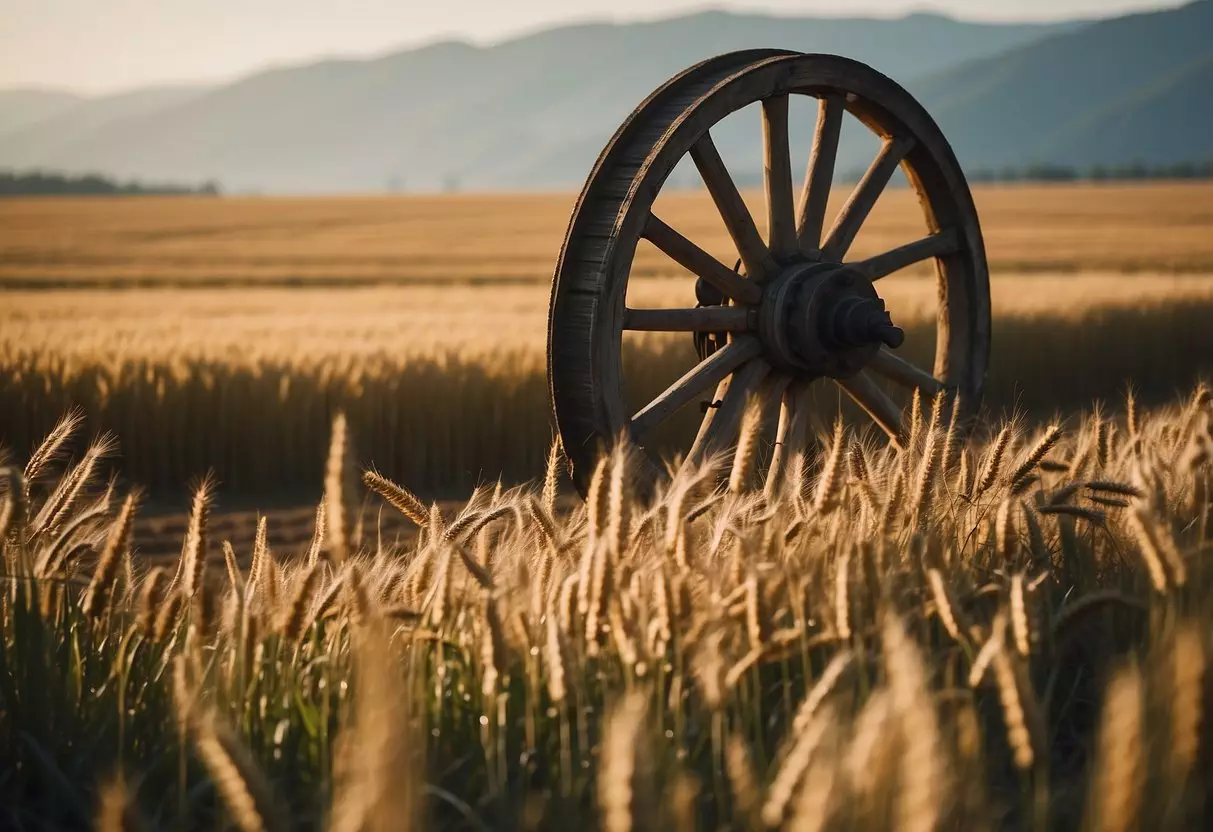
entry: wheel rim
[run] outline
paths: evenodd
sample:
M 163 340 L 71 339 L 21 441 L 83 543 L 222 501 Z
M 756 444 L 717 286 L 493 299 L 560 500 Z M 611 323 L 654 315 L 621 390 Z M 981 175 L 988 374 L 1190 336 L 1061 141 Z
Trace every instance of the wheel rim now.
M 984 249 L 971 195 L 951 148 L 925 110 L 900 86 L 867 66 L 835 56 L 753 52 L 728 55 L 700 64 L 668 82 L 636 109 L 600 156 L 574 211 L 556 272 L 549 316 L 549 379 L 555 416 L 575 483 L 583 492 L 599 453 L 611 439 L 627 432 L 643 448 L 650 430 L 697 397 L 714 397 L 687 458 L 698 458 L 733 444 L 747 398 L 755 393 L 769 407 L 780 407 L 770 480 L 776 482 L 791 455 L 805 446 L 810 383 L 831 377 L 894 439 L 901 434 L 901 407 L 872 379 L 875 375 L 931 396 L 941 389 L 958 393 L 964 425 L 980 401 L 989 348 L 989 291 Z M 622 335 L 625 330 L 725 332 L 728 341 L 648 404 L 632 412 L 623 398 Z M 934 259 L 939 290 L 934 367 L 928 372 L 896 355 L 897 331 L 883 314 L 877 282 L 907 266 Z M 653 204 L 677 162 L 686 155 L 694 162 L 739 253 L 742 275 L 715 259 L 652 213 Z M 667 310 L 627 309 L 626 294 L 637 243 L 644 238 L 728 300 L 727 305 Z M 713 142 L 710 130 L 733 112 L 761 101 L 767 235 L 758 230 Z M 899 165 L 921 198 L 928 233 L 918 240 L 862 260 L 848 260 L 846 252 Z M 844 114 L 849 113 L 882 138 L 882 148 L 832 223 L 825 213 Z M 792 94 L 818 98 L 817 127 L 801 195 L 793 195 L 787 104 Z M 650 463 L 644 474 L 655 477 L 658 467 Z

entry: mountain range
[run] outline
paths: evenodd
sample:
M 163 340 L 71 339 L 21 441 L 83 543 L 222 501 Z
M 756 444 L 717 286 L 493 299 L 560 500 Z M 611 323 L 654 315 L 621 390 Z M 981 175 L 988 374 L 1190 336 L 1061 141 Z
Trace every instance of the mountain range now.
M 447 41 L 372 58 L 333 60 L 269 70 L 222 85 L 147 89 L 93 99 L 53 90 L 0 90 L 0 168 L 98 172 L 115 177 L 178 182 L 219 180 L 227 191 L 296 192 L 577 187 L 603 145 L 626 114 L 664 79 L 707 56 L 745 47 L 775 47 L 840 54 L 867 62 L 904 84 L 936 117 L 966 166 L 1012 166 L 1042 163 L 1075 165 L 1204 161 L 1213 153 L 1213 0 L 1201 0 L 1176 9 L 1106 20 L 1037 24 L 981 24 L 926 13 L 891 19 L 794 18 L 709 12 L 651 22 L 565 26 L 486 47 Z M 746 182 L 762 170 L 757 115 L 742 111 L 712 132 L 726 160 Z M 864 166 L 872 145 L 847 132 L 838 170 Z M 813 113 L 807 103 L 793 113 L 793 148 L 807 155 Z

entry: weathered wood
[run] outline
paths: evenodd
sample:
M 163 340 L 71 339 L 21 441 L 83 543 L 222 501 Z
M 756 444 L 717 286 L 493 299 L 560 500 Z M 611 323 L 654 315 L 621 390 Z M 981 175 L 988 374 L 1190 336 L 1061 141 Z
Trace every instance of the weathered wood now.
M 740 276 L 651 213 L 644 227 L 642 236 L 677 263 L 716 288 L 732 300 L 752 305 L 761 301 L 762 291 L 759 285 Z
M 827 95 L 819 100 L 815 136 L 800 200 L 798 227 L 797 232 L 800 248 L 807 253 L 817 251 L 820 247 L 825 214 L 833 177 L 845 108 L 843 97 L 836 95 Z
M 902 410 L 883 389 L 878 386 L 865 371 L 847 379 L 836 380 L 838 384 L 850 395 L 889 436 L 891 441 L 898 446 L 902 445 L 903 427 Z
M 775 265 L 768 250 L 759 233 L 753 219 L 729 173 L 709 133 L 705 133 L 690 147 L 690 155 L 701 176 L 730 236 L 734 241 L 748 278 L 759 282 L 774 270 Z
M 693 459 L 698 459 L 692 456 L 698 448 L 701 448 L 711 429 L 711 424 L 720 407 L 708 407 L 705 412 L 685 461 L 689 463 Z M 722 403 L 727 395 L 733 376 L 728 376 L 719 382 L 711 400 L 712 404 Z
M 912 137 L 886 138 L 877 155 L 841 210 L 822 247 L 823 259 L 831 261 L 840 261 L 845 255 L 897 167 L 914 146 L 915 141 Z
M 940 390 L 944 388 L 944 384 L 929 373 L 882 346 L 867 365 L 871 370 L 904 386 L 912 388 L 918 387 L 924 396 L 932 396 Z
M 955 253 L 959 247 L 959 236 L 955 229 L 946 229 L 883 253 L 848 265 L 861 273 L 870 280 L 875 281 L 909 266 L 927 259 Z
M 745 307 L 731 306 L 707 306 L 694 308 L 630 309 L 625 310 L 623 329 L 631 331 L 692 332 L 738 332 L 756 328 L 756 310 Z
M 742 416 L 750 395 L 756 392 L 759 384 L 770 371 L 770 365 L 760 359 L 754 359 L 736 371 L 729 380 L 728 387 L 706 428 L 700 432 L 686 459 L 691 462 L 699 462 L 735 442 Z
M 762 101 L 764 152 L 764 181 L 767 213 L 768 245 L 772 256 L 778 261 L 789 261 L 798 251 L 791 167 L 788 128 L 788 95 L 779 95 Z
M 765 488 L 767 499 L 773 501 L 784 487 L 784 480 L 791 459 L 805 448 L 810 412 L 810 382 L 805 379 L 796 379 L 783 392 L 776 436 Z
M 761 345 L 756 337 L 745 335 L 727 344 L 694 367 L 633 416 L 631 424 L 634 435 L 640 438 L 675 412 L 750 360 L 755 358 L 761 353 Z

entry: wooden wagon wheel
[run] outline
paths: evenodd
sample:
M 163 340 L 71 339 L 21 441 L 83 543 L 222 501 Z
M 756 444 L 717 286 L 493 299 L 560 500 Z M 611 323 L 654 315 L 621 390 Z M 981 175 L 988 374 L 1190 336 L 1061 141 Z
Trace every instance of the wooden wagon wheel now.
M 966 417 L 978 407 L 988 360 L 990 325 L 988 272 L 980 230 L 970 191 L 952 150 L 931 117 L 901 86 L 866 65 L 837 56 L 756 50 L 725 54 L 691 67 L 659 88 L 631 114 L 602 152 L 577 202 L 556 269 L 549 313 L 549 382 L 555 417 L 576 486 L 584 493 L 600 450 L 625 431 L 643 448 L 652 429 L 692 401 L 711 401 L 688 459 L 735 444 L 747 396 L 759 390 L 781 409 L 769 477 L 778 477 L 790 456 L 805 447 L 811 381 L 832 379 L 894 439 L 902 435 L 902 407 L 876 376 L 929 397 L 941 389 L 954 391 Z M 623 391 L 622 333 L 626 330 L 721 334 L 722 344 L 651 401 L 636 411 L 627 407 Z M 934 366 L 929 372 L 896 355 L 904 335 L 890 320 L 875 286 L 899 269 L 930 259 L 935 261 L 939 298 Z M 689 153 L 738 251 L 741 269 L 729 268 L 657 217 L 651 208 L 676 163 Z M 713 143 L 710 129 L 734 111 L 761 101 L 767 234 L 764 240 Z M 928 233 L 920 239 L 858 262 L 846 258 L 852 242 L 899 164 L 920 198 Z M 715 295 L 718 303 L 679 309 L 628 309 L 627 288 L 638 241 L 644 238 L 697 277 L 697 294 Z M 849 113 L 882 139 L 879 152 L 830 226 L 824 216 L 845 114 Z M 794 195 L 788 134 L 790 95 L 807 95 L 818 99 L 816 132 L 798 205 Z

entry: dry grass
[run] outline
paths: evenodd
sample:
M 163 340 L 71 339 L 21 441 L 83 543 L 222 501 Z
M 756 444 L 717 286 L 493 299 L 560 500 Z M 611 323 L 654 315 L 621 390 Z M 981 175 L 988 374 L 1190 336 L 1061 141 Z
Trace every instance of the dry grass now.
M 574 199 L 567 194 L 382 198 L 284 199 L 263 198 L 25 199 L 0 201 L 0 286 L 115 285 L 374 283 L 544 282 L 550 277 Z M 993 271 L 1213 271 L 1213 184 L 978 186 L 975 192 Z M 874 253 L 922 235 L 923 221 L 913 194 L 904 189 L 887 192 L 856 242 L 856 254 Z M 657 209 L 670 223 L 731 264 L 734 250 L 705 195 L 694 191 L 663 195 Z M 638 253 L 638 274 L 672 274 L 671 264 L 645 244 Z M 846 187 L 832 195 L 831 211 L 846 197 Z M 760 195 L 747 195 L 757 217 Z
M 1061 431 L 991 430 L 1005 439 L 961 444 L 951 460 L 929 439 L 903 452 L 837 431 L 772 494 L 730 486 L 724 459 L 681 472 L 647 502 L 636 498 L 626 448 L 605 460 L 590 504 L 553 519 L 536 489 L 482 489 L 458 513 L 419 509 L 407 490 L 372 476 L 371 483 L 425 526 L 413 543 L 396 547 L 365 527 L 336 542 L 319 528 L 307 552 L 265 551 L 187 585 L 193 562 L 215 544 L 199 511 L 176 581 L 143 569 L 125 547 L 132 502 L 99 487 L 102 471 L 60 474 L 55 452 L 4 468 L 0 498 L 3 603 L 0 607 L 0 755 L 11 767 L 0 783 L 0 826 L 211 829 L 748 828 L 756 824 L 790 829 L 1135 828 L 1144 817 L 1161 830 L 1203 828 L 1208 818 L 1210 571 L 1213 398 L 1204 389 L 1165 410 L 1095 418 Z M 347 450 L 360 442 L 340 424 L 328 456 L 356 499 Z M 86 588 L 95 551 L 118 550 L 117 579 Z M 962 464 L 983 472 L 983 490 L 958 486 Z M 72 510 L 55 511 L 66 481 L 82 496 Z M 167 599 L 149 630 L 144 609 L 149 593 Z M 896 482 L 912 477 L 922 497 L 901 500 Z M 928 435 L 945 422 L 923 418 Z

